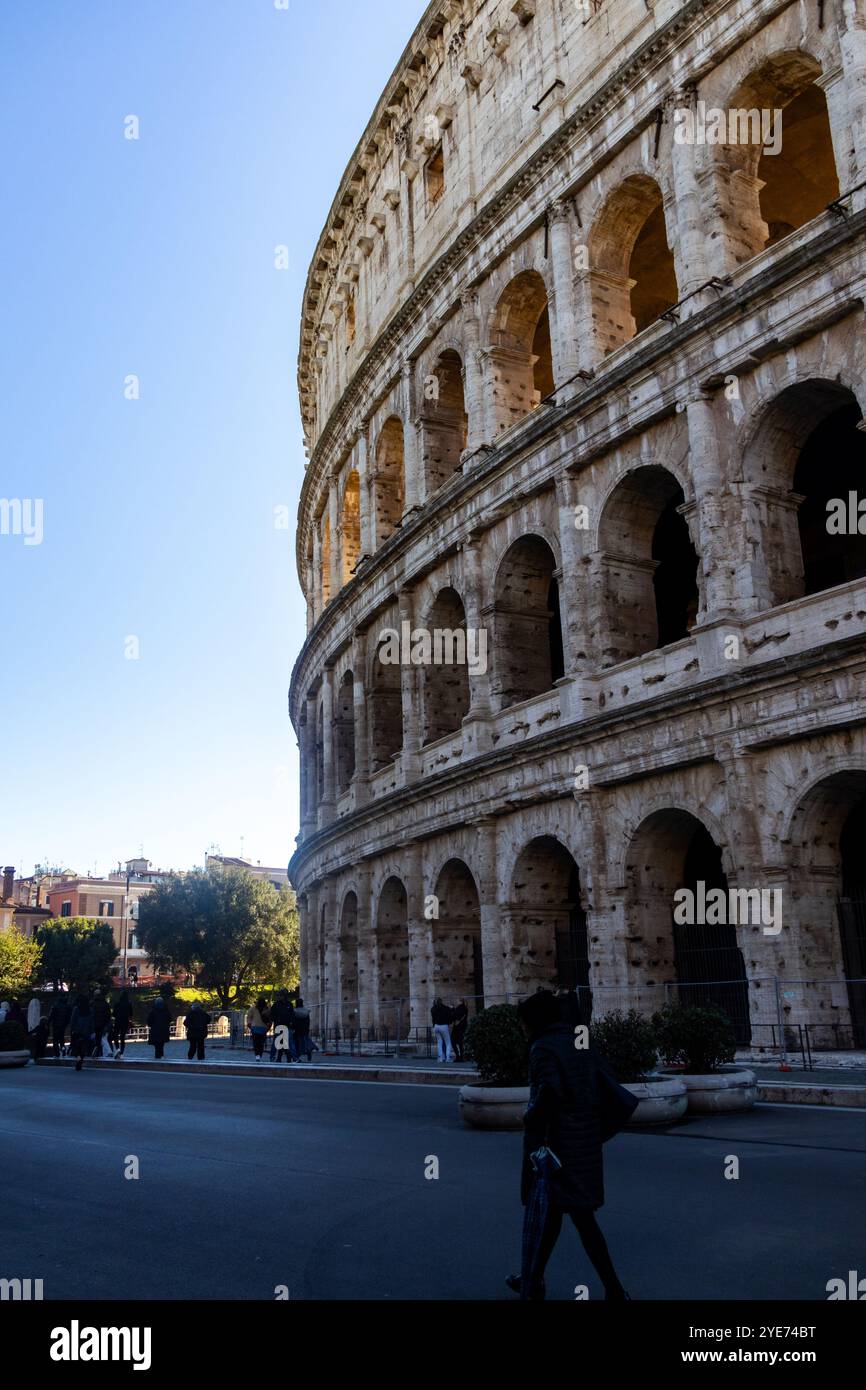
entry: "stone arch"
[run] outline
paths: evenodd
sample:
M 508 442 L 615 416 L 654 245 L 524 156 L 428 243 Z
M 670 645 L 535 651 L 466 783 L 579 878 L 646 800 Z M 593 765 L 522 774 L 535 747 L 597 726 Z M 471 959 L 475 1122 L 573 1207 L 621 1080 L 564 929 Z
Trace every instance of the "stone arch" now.
M 528 994 L 540 987 L 550 988 L 557 982 L 575 987 L 586 1005 L 586 1017 L 590 1013 L 589 1000 L 590 970 L 586 913 L 580 873 L 576 860 L 560 839 L 550 834 L 540 834 L 526 843 L 517 857 L 508 890 L 506 913 L 508 918 L 511 958 L 509 967 L 510 989 L 519 994 Z
M 383 659 L 389 631 L 399 633 L 399 622 L 394 614 L 394 621 L 390 629 L 386 625 L 377 633 L 369 657 L 369 667 L 366 688 L 368 692 L 368 730 L 370 769 L 374 773 L 388 765 L 403 748 L 402 682 L 400 665 Z
M 854 391 L 837 380 L 812 378 L 790 384 L 763 408 L 748 437 L 741 461 L 742 478 L 752 490 L 752 527 L 756 536 L 758 559 L 753 583 L 759 607 L 771 607 L 866 575 L 866 538 L 848 516 L 848 492 L 863 494 L 866 477 L 866 435 L 860 427 L 864 416 Z M 830 531 L 831 514 L 838 519 L 840 509 L 827 507 L 835 500 L 845 504 L 841 517 L 842 530 Z
M 534 268 L 519 271 L 502 292 L 489 319 L 490 388 L 492 393 L 492 414 L 494 435 L 502 433 L 537 407 L 554 389 L 550 321 L 547 289 L 542 275 Z
M 688 637 L 696 619 L 700 600 L 698 559 L 683 512 L 686 505 L 682 487 L 674 474 L 658 465 L 644 465 L 627 472 L 609 494 L 602 509 L 598 534 L 605 635 L 601 664 L 614 665 Z
M 375 930 L 380 1028 L 387 1028 L 391 1039 L 408 1031 L 410 987 L 409 966 L 408 902 L 406 889 L 401 879 L 392 874 L 384 882 L 377 898 Z
M 345 793 L 350 787 L 355 770 L 354 693 L 354 677 L 351 670 L 346 669 L 335 692 L 334 737 L 335 766 L 337 789 L 339 794 Z
M 826 1028 L 820 1030 L 813 1024 L 813 1047 L 866 1046 L 866 854 L 866 766 L 847 764 L 814 778 L 797 802 L 787 826 L 789 880 L 800 969 L 810 984 L 810 1006 Z M 845 995 L 832 986 L 836 981 L 845 981 Z
M 722 109 L 727 126 L 727 140 L 710 146 L 719 204 L 722 210 L 721 233 L 731 265 L 743 263 L 824 212 L 828 204 L 838 198 L 840 189 L 827 102 L 819 81 L 823 71 L 818 60 L 802 49 L 788 49 L 770 55 L 739 82 Z M 781 130 L 774 132 L 768 115 L 781 110 Z
M 358 900 L 356 891 L 350 888 L 345 893 L 340 911 L 339 940 L 341 996 L 341 1021 L 343 1030 L 350 1033 L 357 1031 L 360 1026 L 358 941 Z
M 374 494 L 376 541 L 379 545 L 386 540 L 400 524 L 405 506 L 404 430 L 402 420 L 393 415 L 386 419 L 379 433 L 375 451 Z
M 680 1001 L 686 1004 L 714 1004 L 727 1012 L 742 1044 L 751 1038 L 747 976 L 738 927 L 727 920 L 678 924 L 674 919 L 678 891 L 689 889 L 698 914 L 702 883 L 705 895 L 716 889 L 729 892 L 723 846 L 713 837 L 703 819 L 690 811 L 671 805 L 651 812 L 642 820 L 627 845 L 625 906 L 629 980 L 640 1007 L 659 1007 L 667 997 L 663 986 L 675 986 Z
M 549 544 L 538 534 L 527 534 L 512 543 L 499 563 L 494 586 L 494 655 L 491 693 L 498 708 L 503 709 L 548 691 L 564 674 L 563 643 L 556 558 Z
M 341 552 L 342 568 L 342 583 L 347 584 L 354 575 L 354 571 L 360 557 L 361 545 L 360 522 L 360 478 L 357 470 L 352 469 L 348 475 L 343 492 L 341 518 L 342 548 Z
M 600 356 L 605 356 L 630 340 L 679 301 L 679 293 L 673 256 L 668 243 L 662 191 L 655 179 L 641 171 L 628 175 L 604 202 L 593 223 L 588 240 L 588 271 L 594 336 Z
M 466 655 L 466 617 L 463 602 L 454 588 L 447 587 L 440 590 L 425 617 L 423 625 L 430 634 L 433 647 L 433 660 L 422 668 L 423 716 L 423 745 L 460 730 L 463 719 L 469 711 L 470 698 L 468 670 Z M 443 660 L 436 659 L 441 652 Z
M 450 857 L 437 876 L 434 891 L 437 915 L 432 920 L 434 992 L 452 1005 L 464 999 L 471 1015 L 484 1005 L 484 993 L 479 892 L 473 874 L 463 859 Z
M 422 463 L 426 494 L 430 495 L 461 470 L 461 457 L 467 442 L 468 418 L 465 407 L 463 362 L 459 353 L 453 347 L 440 350 L 432 369 L 424 379 L 422 408 L 419 418 L 422 441 Z

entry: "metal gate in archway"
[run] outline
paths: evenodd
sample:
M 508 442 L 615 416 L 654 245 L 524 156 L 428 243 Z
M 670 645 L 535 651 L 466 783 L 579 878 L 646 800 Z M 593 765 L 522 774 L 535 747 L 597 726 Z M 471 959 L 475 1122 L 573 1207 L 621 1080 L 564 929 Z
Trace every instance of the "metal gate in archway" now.
M 837 909 L 840 931 L 844 972 L 846 977 L 854 1047 L 866 1047 L 866 894 L 853 897 L 842 897 L 837 900 Z

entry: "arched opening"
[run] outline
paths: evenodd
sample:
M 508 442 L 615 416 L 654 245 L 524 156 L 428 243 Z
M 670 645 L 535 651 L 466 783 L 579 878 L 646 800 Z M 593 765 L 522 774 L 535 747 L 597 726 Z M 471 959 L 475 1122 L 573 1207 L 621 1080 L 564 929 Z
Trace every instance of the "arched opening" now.
M 496 579 L 494 617 L 495 657 L 491 689 L 500 710 L 548 691 L 564 675 L 562 631 L 555 557 L 546 541 L 535 535 L 523 536 L 511 546 L 501 562 Z
M 324 773 L 325 769 L 324 746 L 324 718 L 322 697 L 320 692 L 317 702 L 316 713 L 315 759 L 315 776 L 317 792 L 317 804 L 321 804 L 324 794 Z
M 376 938 L 379 1008 L 379 1027 L 388 1031 L 390 1037 L 405 1036 L 410 1026 L 410 1008 L 409 945 L 406 890 L 400 880 L 393 876 L 388 878 L 380 895 L 376 920 Z
M 716 145 L 717 177 L 722 193 L 721 229 L 732 264 L 741 264 L 821 214 L 840 192 L 826 97 L 816 80 L 821 74 L 820 64 L 800 50 L 775 55 L 747 78 L 733 94 L 724 113 L 727 120 L 727 142 Z
M 484 1005 L 484 994 L 479 894 L 472 874 L 463 861 L 451 858 L 444 866 L 438 878 L 435 889 L 438 915 L 433 920 L 434 992 L 451 1005 L 464 1000 L 471 1016 Z
M 676 983 L 678 1000 L 685 1005 L 716 1005 L 730 1017 L 739 1043 L 746 1045 L 751 1039 L 747 977 L 743 955 L 727 904 L 728 885 L 722 862 L 722 853 L 701 821 L 688 812 L 672 808 L 653 813 L 640 826 L 629 849 L 627 872 L 627 899 L 629 967 L 638 1006 L 658 1008 L 668 996 L 660 986 Z M 726 897 L 725 909 L 705 908 L 711 891 L 720 889 Z M 692 912 L 686 910 L 680 890 L 691 893 Z
M 866 1047 L 866 823 L 866 769 L 852 768 L 831 774 L 809 789 L 794 813 L 789 834 L 791 861 L 788 890 L 793 903 L 786 916 L 795 918 L 787 927 L 798 954 L 797 974 L 804 982 L 802 1004 L 806 1016 L 792 1021 L 809 1023 L 812 1048 Z M 845 980 L 847 997 L 841 997 L 835 982 Z
M 423 409 L 421 414 L 423 463 L 426 491 L 429 496 L 461 470 L 461 456 L 466 447 L 468 423 L 464 399 L 463 365 L 457 351 L 447 350 L 438 357 L 432 373 L 425 381 Z
M 863 415 L 853 393 L 836 381 L 813 379 L 789 386 L 769 405 L 743 455 L 743 479 L 756 490 L 753 523 L 761 539 L 753 577 L 756 607 L 768 608 L 866 575 L 866 536 L 860 533 L 856 498 L 863 495 L 866 472 L 866 436 L 859 427 Z
M 371 771 L 375 772 L 386 766 L 402 750 L 403 734 L 401 666 L 387 659 L 387 629 L 383 629 L 371 657 L 370 678 L 368 682 L 369 698 L 369 744 Z
M 453 588 L 446 588 L 439 593 L 426 618 L 424 625 L 431 634 L 433 661 L 423 667 L 423 744 L 427 744 L 459 730 L 469 709 L 470 699 L 466 644 L 466 618 L 462 600 Z
M 377 442 L 374 486 L 376 538 L 377 544 L 384 542 L 400 524 L 405 506 L 404 439 L 403 423 L 396 417 L 392 416 L 384 423 Z
M 553 392 L 554 384 L 547 291 L 542 276 L 534 270 L 523 271 L 508 285 L 500 298 L 491 321 L 489 354 L 491 363 L 491 379 L 495 433 L 501 433 L 523 418 Z
M 605 356 L 626 343 L 679 301 L 679 294 L 673 257 L 668 244 L 662 196 L 659 185 L 647 175 L 637 174 L 628 177 L 608 199 L 598 216 L 589 238 L 588 255 L 593 327 L 599 356 Z
M 344 674 L 337 690 L 335 703 L 334 738 L 338 793 L 343 794 L 349 789 L 355 769 L 354 700 L 354 676 L 348 669 Z
M 341 912 L 339 940 L 340 952 L 341 1008 L 342 1029 L 349 1034 L 357 1031 L 360 1025 L 358 958 L 358 906 L 356 894 L 351 890 L 345 896 Z
M 360 480 L 357 471 L 352 470 L 347 479 L 343 496 L 341 528 L 342 534 L 342 583 L 347 584 L 353 576 L 360 556 Z
M 606 625 L 603 665 L 610 666 L 686 638 L 693 627 L 699 606 L 698 560 L 682 510 L 685 496 L 676 478 L 666 470 L 654 465 L 636 468 L 623 479 L 608 499 L 602 517 L 598 539 L 604 578 Z
M 540 987 L 551 988 L 556 982 L 577 990 L 584 1018 L 589 1019 L 591 1012 L 590 974 L 586 912 L 583 905 L 579 868 L 571 853 L 553 836 L 542 836 L 532 840 L 521 852 L 515 865 L 510 888 L 509 909 L 513 941 L 512 988 L 520 993 L 529 993 Z

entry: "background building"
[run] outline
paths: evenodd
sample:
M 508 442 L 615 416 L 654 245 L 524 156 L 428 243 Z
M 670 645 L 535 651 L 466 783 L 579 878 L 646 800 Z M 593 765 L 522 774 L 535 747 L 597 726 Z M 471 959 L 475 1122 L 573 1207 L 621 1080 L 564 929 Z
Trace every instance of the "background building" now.
M 297 556 L 310 630 L 293 672 L 289 706 L 302 753 L 302 833 L 289 869 L 301 905 L 303 993 L 331 1016 L 402 1027 L 427 1022 L 432 994 L 502 1000 L 562 976 L 592 988 L 596 1007 L 655 1007 L 672 993 L 722 1002 L 744 1042 L 768 1042 L 781 1023 L 810 1025 L 814 1042 L 866 1042 L 866 931 L 865 542 L 856 525 L 830 535 L 827 505 L 861 487 L 865 473 L 866 14 L 862 0 L 820 6 L 808 0 L 437 0 L 426 9 L 345 170 L 309 270 L 301 328 L 299 382 L 309 461 L 298 512 Z M 768 934 L 760 921 L 684 927 L 673 922 L 674 893 L 700 886 L 783 893 L 783 929 Z M 386 633 L 421 630 L 486 634 L 486 664 L 382 661 Z M 713 145 L 700 133 L 715 111 L 729 138 Z M 782 111 L 781 148 L 770 135 Z

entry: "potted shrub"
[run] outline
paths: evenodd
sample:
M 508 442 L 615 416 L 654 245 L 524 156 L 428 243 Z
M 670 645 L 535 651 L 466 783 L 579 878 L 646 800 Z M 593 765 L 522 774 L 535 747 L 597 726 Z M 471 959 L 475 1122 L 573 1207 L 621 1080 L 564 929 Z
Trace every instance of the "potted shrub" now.
M 670 1123 L 684 1116 L 687 1106 L 687 1091 L 682 1079 L 669 1077 L 661 1078 L 656 1074 L 658 1046 L 655 1030 L 651 1021 L 633 1008 L 625 1012 L 612 1010 L 592 1026 L 591 1035 L 593 1044 L 608 1063 L 618 1081 L 637 1097 L 639 1104 L 629 1122 L 631 1126 Z
M 520 1129 L 529 1097 L 528 1072 L 528 1041 L 519 1020 L 516 1007 L 507 1004 L 493 1006 L 480 1012 L 471 1022 L 466 1033 L 465 1055 L 476 1063 L 480 1081 L 461 1086 L 458 1097 L 461 1116 L 470 1126 L 488 1129 Z
M 21 1023 L 13 1021 L 3 1021 L 0 1025 L 0 1067 L 23 1066 L 32 1059 L 26 1031 Z
M 690 1006 L 671 1004 L 656 1013 L 653 1018 L 660 1051 L 670 1071 L 681 1075 L 687 1089 L 689 1113 L 709 1113 L 745 1110 L 754 1105 L 757 1093 L 755 1073 L 750 1070 L 729 1065 L 734 1061 L 736 1045 L 733 1027 L 727 1015 L 714 1005 Z

